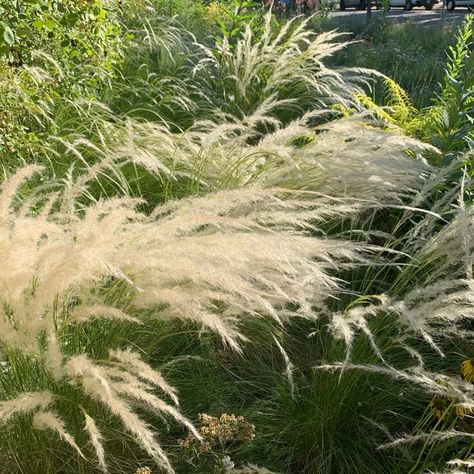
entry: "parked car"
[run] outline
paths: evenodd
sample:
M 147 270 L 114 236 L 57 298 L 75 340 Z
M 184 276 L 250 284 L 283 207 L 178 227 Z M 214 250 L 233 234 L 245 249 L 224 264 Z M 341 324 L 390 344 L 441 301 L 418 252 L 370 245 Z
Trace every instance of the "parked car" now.
M 426 10 L 431 10 L 435 4 L 440 0 L 390 0 L 390 5 L 389 3 L 390 8 L 393 7 L 399 7 L 404 8 L 404 10 L 410 11 L 414 6 L 419 7 L 425 7 Z
M 449 11 L 454 11 L 456 7 L 467 7 L 471 9 L 474 8 L 474 1 L 472 0 L 446 0 L 446 9 Z
M 339 0 L 337 1 L 332 1 L 333 5 L 338 6 L 341 11 L 343 11 L 347 8 L 354 8 L 359 10 L 363 10 L 367 8 L 367 4 L 366 0 Z
M 425 7 L 427 11 L 432 9 L 434 4 L 438 3 L 440 0 L 389 0 L 389 8 L 404 8 L 404 10 L 410 11 L 414 6 L 419 7 Z M 334 7 L 338 8 L 342 11 L 348 8 L 355 8 L 361 10 L 367 9 L 367 0 L 330 0 Z M 449 6 L 450 1 L 454 6 L 454 1 L 456 1 L 456 6 L 460 1 L 460 5 L 466 5 L 470 2 L 474 5 L 474 0 L 447 0 Z M 382 8 L 382 0 L 372 0 L 372 4 L 377 8 Z

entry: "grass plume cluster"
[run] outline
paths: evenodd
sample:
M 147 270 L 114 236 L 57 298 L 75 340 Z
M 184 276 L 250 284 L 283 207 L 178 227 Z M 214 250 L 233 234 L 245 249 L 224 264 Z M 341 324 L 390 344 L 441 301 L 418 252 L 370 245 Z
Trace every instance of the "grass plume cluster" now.
M 474 384 L 468 379 L 472 332 L 474 227 L 468 153 L 455 152 L 441 169 L 445 150 L 406 136 L 383 120 L 408 120 L 414 112 L 402 89 L 389 81 L 397 101 L 374 117 L 374 102 L 359 100 L 378 73 L 358 68 L 328 68 L 327 61 L 346 46 L 334 32 L 317 35 L 310 28 L 312 19 L 293 19 L 280 24 L 268 13 L 257 30 L 247 26 L 236 38 L 202 39 L 158 18 L 144 5 L 128 21 L 130 37 L 120 69 L 110 76 L 110 88 L 79 98 L 64 94 L 33 106 L 35 93 L 23 85 L 25 80 L 41 91 L 53 78 L 27 65 L 14 74 L 20 108 L 10 110 L 21 118 L 27 138 L 19 156 L 7 160 L 0 193 L 0 406 L 2 461 L 12 472 L 127 472 L 149 464 L 164 472 L 270 472 L 259 465 L 281 472 L 415 472 L 469 465 Z M 213 447 L 188 460 L 177 440 L 191 440 L 196 452 L 205 442 L 195 424 L 199 413 L 207 413 L 210 431 L 222 421 L 248 420 L 251 433 L 243 446 L 230 446 L 212 431 Z M 465 357 L 462 374 L 457 371 L 459 352 Z
M 88 403 L 100 403 L 159 465 L 171 472 L 172 468 L 149 426 L 130 408 L 131 399 L 150 410 L 173 417 L 199 436 L 190 423 L 162 395 L 177 404 L 176 392 L 130 348 L 122 348 L 119 341 L 108 348 L 105 341 L 111 328 L 105 325 L 101 350 L 93 353 L 81 344 L 81 333 L 87 334 L 90 321 L 104 319 L 117 324 L 139 325 L 148 319 L 167 321 L 171 318 L 190 319 L 215 332 L 230 346 L 239 351 L 242 337 L 237 324 L 244 317 L 269 316 L 281 324 L 289 317 L 315 318 L 315 307 L 324 312 L 327 300 L 342 290 L 338 281 L 330 275 L 331 268 L 362 260 L 363 246 L 349 242 L 308 236 L 306 232 L 330 214 L 354 211 L 347 206 L 326 198 L 314 199 L 282 191 L 253 188 L 215 193 L 205 197 L 171 201 L 146 215 L 137 211 L 138 201 L 127 197 L 106 199 L 86 204 L 79 199 L 85 195 L 87 180 L 69 180 L 56 192 L 34 192 L 22 203 L 15 203 L 18 189 L 38 168 L 30 167 L 21 170 L 3 183 L 1 195 L 2 235 L 2 351 L 6 356 L 1 392 L 10 399 L 1 404 L 2 422 L 33 414 L 32 427 L 37 430 L 52 429 L 82 457 L 83 453 L 54 406 L 58 388 L 67 383 L 84 392 L 74 409 L 83 413 L 85 428 L 89 433 L 102 469 L 106 467 L 98 423 L 83 406 Z M 44 375 L 24 386 L 11 380 L 17 377 L 16 356 L 38 365 Z

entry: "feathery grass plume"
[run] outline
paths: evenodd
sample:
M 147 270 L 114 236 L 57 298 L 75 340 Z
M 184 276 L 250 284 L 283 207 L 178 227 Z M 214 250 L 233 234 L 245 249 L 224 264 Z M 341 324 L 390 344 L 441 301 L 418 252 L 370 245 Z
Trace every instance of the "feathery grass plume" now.
M 155 386 L 163 390 L 173 401 L 177 406 L 179 403 L 176 391 L 173 387 L 169 386 L 160 374 L 150 368 L 150 366 L 142 361 L 137 353 L 133 352 L 130 350 L 115 350 L 110 352 L 111 356 L 127 366 L 130 371 L 134 370 L 137 376 L 149 382 Z
M 0 423 L 4 423 L 9 422 L 10 418 L 18 414 L 32 412 L 39 409 L 45 409 L 52 403 L 53 397 L 51 393 L 47 392 L 31 392 L 29 393 L 24 393 L 12 400 L 4 401 L 0 402 Z
M 472 206 L 464 206 L 462 203 L 461 206 L 452 207 L 450 212 L 455 214 L 450 223 L 431 237 L 419 251 L 419 258 L 424 264 L 430 268 L 429 281 L 434 282 L 449 278 L 467 279 L 472 281 L 473 275 L 472 275 L 474 248 L 474 212 Z
M 365 261 L 369 247 L 341 240 L 309 236 L 333 209 L 351 214 L 358 207 L 345 206 L 343 211 L 337 200 L 282 190 L 247 188 L 169 202 L 147 215 L 135 210 L 139 201 L 126 197 L 88 201 L 87 184 L 95 178 L 91 170 L 83 177 L 70 175 L 61 188 L 45 186 L 20 202 L 17 190 L 39 167 L 24 168 L 4 182 L 0 194 L 0 257 L 2 261 L 0 296 L 1 303 L 0 342 L 7 352 L 38 361 L 48 375 L 35 381 L 39 386 L 50 386 L 54 404 L 48 397 L 18 393 L 4 404 L 5 417 L 18 411 L 43 409 L 35 418 L 36 428 L 53 429 L 73 448 L 86 452 L 77 443 L 78 435 L 65 429 L 66 418 L 62 422 L 61 397 L 53 395 L 65 384 L 84 393 L 81 402 L 73 398 L 71 403 L 83 419 L 101 468 L 106 466 L 102 448 L 100 420 L 93 416 L 92 404 L 100 404 L 165 471 L 172 472 L 172 467 L 153 430 L 132 408 L 137 405 L 159 415 L 169 416 L 197 434 L 189 421 L 159 396 L 158 392 L 177 403 L 176 391 L 121 340 L 109 335 L 113 324 L 136 324 L 149 319 L 190 319 L 219 334 L 226 343 L 238 350 L 243 337 L 238 328 L 240 320 L 261 315 L 272 317 L 280 323 L 293 316 L 313 318 L 326 311 L 326 302 L 342 290 L 342 283 L 330 274 L 337 268 Z M 82 328 L 90 327 L 102 319 L 109 322 L 101 334 L 103 348 L 97 353 L 88 350 L 78 338 Z M 110 286 L 124 287 L 122 299 L 110 298 Z M 3 378 L 16 377 L 13 358 Z
M 422 156 L 427 147 L 421 143 L 396 134 L 382 131 L 371 124 L 355 118 L 334 121 L 313 129 L 293 130 L 293 138 L 287 135 L 288 130 L 283 129 L 265 138 L 259 146 L 263 149 L 272 145 L 268 152 L 276 152 L 279 146 L 283 151 L 285 144 L 293 159 L 294 177 L 289 176 L 288 169 L 291 163 L 285 167 L 274 167 L 274 173 L 262 173 L 261 180 L 284 184 L 294 187 L 313 190 L 339 197 L 347 196 L 362 200 L 371 200 L 387 204 L 391 202 L 403 202 L 415 196 L 424 180 L 432 171 Z M 307 141 L 306 145 L 290 149 L 288 145 L 297 143 L 299 137 Z M 408 156 L 408 151 L 417 155 L 416 159 Z
M 308 24 L 311 20 L 293 19 L 283 26 L 273 24 L 270 13 L 264 17 L 264 30 L 262 38 L 256 36 L 249 25 L 235 47 L 230 47 L 226 38 L 211 46 L 201 43 L 172 19 L 155 18 L 146 20 L 134 33 L 136 40 L 132 41 L 125 56 L 125 64 L 120 79 L 114 85 L 111 95 L 106 97 L 115 112 L 158 123 L 172 124 L 174 130 L 188 129 L 196 121 L 206 119 L 215 120 L 223 115 L 239 119 L 254 116 L 265 108 L 267 117 L 280 118 L 284 123 L 301 116 L 304 112 L 323 109 L 332 116 L 338 113 L 331 109 L 334 104 L 357 105 L 352 93 L 359 91 L 376 72 L 354 68 L 333 70 L 323 63 L 332 55 L 348 44 L 337 40 L 342 36 L 334 32 L 316 35 Z M 271 129 L 271 121 L 261 126 Z
M 98 459 L 99 467 L 103 473 L 107 474 L 108 470 L 105 458 L 105 453 L 103 443 L 103 437 L 96 424 L 93 418 L 86 413 L 84 413 L 85 421 L 84 429 L 88 434 L 90 438 L 96 454 Z
M 409 220 L 415 222 L 404 236 L 400 250 L 412 258 L 391 283 L 389 289 L 386 293 L 365 298 L 358 305 L 351 304 L 349 308 L 340 314 L 335 314 L 330 324 L 334 334 L 345 340 L 349 351 L 356 330 L 360 330 L 368 336 L 376 353 L 383 360 L 371 335 L 367 324 L 369 320 L 388 313 L 396 316 L 401 327 L 409 333 L 421 335 L 428 344 L 443 356 L 443 350 L 437 340 L 442 341 L 449 337 L 471 338 L 473 333 L 469 329 L 469 322 L 474 316 L 474 283 L 473 276 L 474 254 L 474 214 L 472 206 L 464 202 L 465 189 L 469 187 L 471 182 L 465 174 L 457 186 L 439 201 L 436 212 L 428 211 L 421 220 L 415 216 L 422 211 L 407 207 L 404 215 L 397 226 Z M 442 180 L 436 176 L 428 180 L 434 191 Z M 446 178 L 450 173 L 440 172 L 441 176 Z
M 474 316 L 474 286 L 472 277 L 474 248 L 473 233 L 474 216 L 471 203 L 465 202 L 471 182 L 466 172 L 452 189 L 447 188 L 446 183 L 451 183 L 452 167 L 427 180 L 423 190 L 425 205 L 440 196 L 433 207 L 422 216 L 419 211 L 408 208 L 396 226 L 409 228 L 395 247 L 411 257 L 408 265 L 399 268 L 396 276 L 391 280 L 385 294 L 364 296 L 348 305 L 346 310 L 333 316 L 330 325 L 334 334 L 345 340 L 347 349 L 345 361 L 339 364 L 327 364 L 319 368 L 332 371 L 358 370 L 393 378 L 403 384 L 419 387 L 419 397 L 431 395 L 433 399 L 442 401 L 441 408 L 430 405 L 411 433 L 401 436 L 399 432 L 387 447 L 393 447 L 403 443 L 420 443 L 412 448 L 416 454 L 412 471 L 425 470 L 443 452 L 446 459 L 456 456 L 470 456 L 472 448 L 453 453 L 450 439 L 458 438 L 471 446 L 472 433 L 468 425 L 474 404 L 473 386 L 464 373 L 465 381 L 458 376 L 450 376 L 444 367 L 452 362 L 452 346 L 469 348 L 472 337 L 472 320 Z M 385 360 L 378 347 L 379 340 L 368 331 L 379 319 L 388 316 L 397 322 L 379 337 L 382 345 L 384 337 L 406 350 L 417 362 L 417 367 L 407 367 L 411 362 L 395 362 L 389 359 Z M 379 357 L 380 365 L 356 363 L 350 361 L 351 351 L 357 332 L 367 335 L 374 353 Z M 443 359 L 436 360 L 435 354 L 433 348 Z
M 108 99 L 114 111 L 160 123 L 172 124 L 174 130 L 187 130 L 194 122 L 206 119 L 215 120 L 223 116 L 241 120 L 246 117 L 262 115 L 264 109 L 268 118 L 278 118 L 285 123 L 306 113 L 321 109 L 333 117 L 338 112 L 331 108 L 335 104 L 357 106 L 352 93 L 359 91 L 376 72 L 354 68 L 333 70 L 323 63 L 348 43 L 337 41 L 342 35 L 333 32 L 317 35 L 309 25 L 310 20 L 294 19 L 282 26 L 273 24 L 270 12 L 264 19 L 264 30 L 262 38 L 254 33 L 249 24 L 235 47 L 230 47 L 226 38 L 211 46 L 200 43 L 172 19 L 157 18 L 144 21 L 142 27 L 134 32 L 137 40 L 132 42 L 126 55 L 124 71 Z M 262 131 L 273 126 L 270 121 L 260 123 Z
M 82 458 L 85 458 L 81 450 L 77 444 L 74 439 L 66 430 L 64 421 L 59 418 L 56 414 L 50 411 L 40 411 L 34 415 L 33 420 L 33 428 L 40 430 L 45 430 L 49 429 L 55 432 L 67 443 L 73 447 Z
M 395 133 L 383 131 L 364 121 L 355 119 L 335 121 L 315 128 L 307 125 L 310 117 L 319 113 L 309 114 L 284 126 L 263 112 L 260 116 L 249 116 L 241 120 L 200 121 L 183 134 L 173 134 L 153 124 L 128 123 L 128 138 L 114 152 L 123 158 L 128 157 L 138 163 L 140 155 L 147 155 L 151 161 L 150 169 L 154 159 L 161 163 L 163 172 L 157 170 L 165 184 L 166 192 L 170 194 L 202 193 L 222 189 L 237 188 L 252 184 L 267 188 L 275 187 L 313 191 L 333 196 L 337 198 L 346 197 L 356 198 L 361 204 L 363 200 L 384 203 L 402 203 L 414 199 L 434 170 L 421 158 L 429 146 Z M 258 131 L 257 124 L 266 120 L 272 121 L 277 130 L 264 136 Z M 409 153 L 416 154 L 416 158 L 409 157 Z
M 148 24 L 136 38 L 145 38 L 147 47 L 133 43 L 127 56 L 126 85 L 120 92 L 120 80 L 114 89 L 118 96 L 105 97 L 111 107 L 92 101 L 64 99 L 54 112 L 55 132 L 48 146 L 49 159 L 58 176 L 64 176 L 73 162 L 75 175 L 100 177 L 100 186 L 93 196 L 112 194 L 114 190 L 153 194 L 156 200 L 241 186 L 256 182 L 265 187 L 288 187 L 367 199 L 398 201 L 420 189 L 420 177 L 430 170 L 421 158 L 414 160 L 407 156 L 408 151 L 420 156 L 427 146 L 394 133 L 385 133 L 360 119 L 338 121 L 314 129 L 314 125 L 329 121 L 339 116 L 333 104 L 353 106 L 352 95 L 366 79 L 368 71 L 335 71 L 323 65 L 328 56 L 343 47 L 335 34 L 315 36 L 305 21 L 293 20 L 279 30 L 274 30 L 267 17 L 264 37 L 266 44 L 255 42 L 248 31 L 238 42 L 239 47 L 213 50 L 198 45 L 192 35 L 185 34 L 179 26 L 168 24 L 158 33 Z M 235 108 L 230 96 L 234 81 L 243 82 L 250 106 Z M 256 68 L 252 62 L 255 57 L 264 62 Z M 252 56 L 242 55 L 246 47 L 251 49 Z M 286 110 L 285 114 L 275 113 L 278 109 Z M 225 60 L 222 65 L 219 59 L 220 54 Z
M 445 440 L 452 438 L 460 437 L 469 438 L 474 438 L 474 434 L 466 432 L 461 432 L 454 430 L 450 431 L 434 432 L 428 433 L 424 433 L 417 435 L 412 435 L 398 438 L 393 441 L 382 446 L 379 448 L 388 448 L 400 445 L 406 443 L 412 443 L 428 439 L 432 440 L 436 439 Z
M 125 371 L 115 370 L 95 364 L 84 354 L 70 358 L 65 367 L 66 372 L 71 376 L 80 380 L 86 393 L 102 403 L 109 409 L 111 413 L 121 420 L 125 429 L 132 435 L 136 443 L 140 446 L 153 458 L 155 462 L 167 472 L 174 472 L 166 454 L 156 440 L 151 427 L 132 411 L 130 401 L 125 397 L 130 394 L 124 391 L 122 382 L 126 382 L 128 388 L 140 383 L 138 379 Z M 153 393 L 145 390 L 147 403 L 160 401 Z
M 354 329 L 360 329 L 368 336 L 376 353 L 383 359 L 380 353 L 368 327 L 368 319 L 384 313 L 391 313 L 396 315 L 400 324 L 408 330 L 421 335 L 429 345 L 443 355 L 443 351 L 435 340 L 440 337 L 467 335 L 471 332 L 463 328 L 467 320 L 474 318 L 474 284 L 472 280 L 466 280 L 458 279 L 439 282 L 426 286 L 416 288 L 399 299 L 384 295 L 378 296 L 379 304 L 372 304 L 352 308 L 340 315 L 334 315 L 331 325 L 335 335 L 344 339 L 348 348 L 347 358 L 348 357 L 354 336 Z
M 358 90 L 360 85 L 367 82 L 368 72 L 356 69 L 347 69 L 335 70 L 326 67 L 323 61 L 344 47 L 346 43 L 334 42 L 342 35 L 332 32 L 317 35 L 307 26 L 311 19 L 296 18 L 288 21 L 280 28 L 273 28 L 271 11 L 265 16 L 263 31 L 257 38 L 249 24 L 232 49 L 225 38 L 213 48 L 200 45 L 205 57 L 195 66 L 194 74 L 204 90 L 210 90 L 209 98 L 213 108 L 220 109 L 236 117 L 251 116 L 262 104 L 273 98 L 271 111 L 278 116 L 290 115 L 292 111 L 306 111 L 336 103 L 354 104 L 353 95 Z
M 474 386 L 460 378 L 428 371 L 425 367 L 412 367 L 402 370 L 386 365 L 342 363 L 336 363 L 334 364 L 325 364 L 314 367 L 317 369 L 332 371 L 349 370 L 364 371 L 378 374 L 387 375 L 395 380 L 404 381 L 417 385 L 427 393 L 446 398 L 455 402 L 455 404 L 467 408 L 472 408 L 474 405 Z
M 159 123 L 171 123 L 181 127 L 191 124 L 197 104 L 195 100 L 204 96 L 193 80 L 191 72 L 192 62 L 198 61 L 199 53 L 194 36 L 177 23 L 177 19 L 153 16 L 142 19 L 129 27 L 130 32 L 135 38 L 129 42 L 123 65 L 118 77 L 114 82 L 113 87 L 105 97 L 112 109 L 130 117 L 141 118 Z
M 273 339 L 282 356 L 285 363 L 285 374 L 287 378 L 290 388 L 290 392 L 293 398 L 295 394 L 295 385 L 293 377 L 294 364 L 291 361 L 287 353 L 276 337 L 273 337 Z
M 102 108 L 94 122 L 98 129 L 90 140 L 64 130 L 62 138 L 53 140 L 57 145 L 55 155 L 66 151 L 67 160 L 74 163 L 73 175 L 76 191 L 80 194 L 88 182 L 97 181 L 92 197 L 132 191 L 138 194 L 145 192 L 158 202 L 171 198 L 241 187 L 251 184 L 266 188 L 275 187 L 313 191 L 339 198 L 345 197 L 356 198 L 359 203 L 373 201 L 370 205 L 392 203 L 403 204 L 407 199 L 414 200 L 433 170 L 422 157 L 429 146 L 395 133 L 382 130 L 362 119 L 339 120 L 314 128 L 309 125 L 312 116 L 321 115 L 318 110 L 284 126 L 264 110 L 240 120 L 223 117 L 215 120 L 200 121 L 184 133 L 172 132 L 169 127 L 155 123 L 116 118 L 113 125 L 111 112 Z M 258 123 L 273 123 L 274 132 L 262 136 Z M 57 175 L 64 175 L 68 171 L 55 165 Z M 333 206 L 334 216 L 339 212 Z M 91 113 L 98 109 L 94 105 Z

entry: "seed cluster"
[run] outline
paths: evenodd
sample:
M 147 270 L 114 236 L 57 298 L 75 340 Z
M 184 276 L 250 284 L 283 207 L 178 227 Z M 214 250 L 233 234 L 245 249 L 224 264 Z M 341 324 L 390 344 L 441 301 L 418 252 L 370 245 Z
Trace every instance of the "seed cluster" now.
M 186 449 L 193 449 L 200 453 L 204 453 L 222 449 L 234 443 L 243 443 L 251 441 L 255 436 L 255 426 L 247 422 L 243 416 L 239 416 L 224 413 L 219 418 L 205 414 L 199 414 L 200 426 L 198 430 L 203 439 L 199 440 L 191 433 L 184 439 L 179 440 L 179 444 Z

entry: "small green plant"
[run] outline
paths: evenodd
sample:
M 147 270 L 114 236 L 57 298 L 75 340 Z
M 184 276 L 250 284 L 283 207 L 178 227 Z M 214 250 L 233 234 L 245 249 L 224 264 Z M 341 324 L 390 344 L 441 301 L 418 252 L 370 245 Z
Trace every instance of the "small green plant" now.
M 228 15 L 224 18 L 217 18 L 221 36 L 216 38 L 217 42 L 224 41 L 231 46 L 234 46 L 238 38 L 244 34 L 246 28 L 250 25 L 254 33 L 257 37 L 263 25 L 261 10 L 262 10 L 262 3 L 257 0 L 231 0 L 229 5 L 225 7 Z
M 434 144 L 442 150 L 445 156 L 446 163 L 451 162 L 456 155 L 456 152 L 466 150 L 474 136 L 472 130 L 472 115 L 474 111 L 474 87 L 473 18 L 470 14 L 466 17 L 464 25 L 459 31 L 456 45 L 449 49 L 447 66 L 441 92 L 431 111 L 431 120 L 428 124 Z
M 424 123 L 421 112 L 412 105 L 410 98 L 406 92 L 401 86 L 391 79 L 387 78 L 383 81 L 385 91 L 384 102 L 383 106 L 376 103 L 372 98 L 365 94 L 359 94 L 357 97 L 358 101 L 367 109 L 373 112 L 376 117 L 382 120 L 388 125 L 394 125 L 401 128 L 408 134 L 420 137 L 423 133 L 424 129 Z

